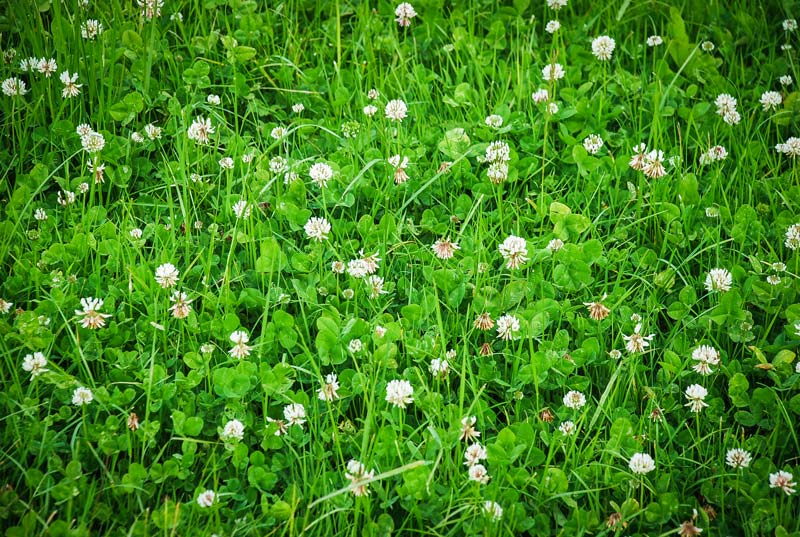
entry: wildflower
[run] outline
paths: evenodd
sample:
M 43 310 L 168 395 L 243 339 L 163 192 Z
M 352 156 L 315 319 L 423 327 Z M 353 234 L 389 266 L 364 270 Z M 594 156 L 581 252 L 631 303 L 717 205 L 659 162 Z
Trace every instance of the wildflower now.
M 376 275 L 372 275 L 367 278 L 365 282 L 369 290 L 369 298 L 374 299 L 383 294 L 388 294 L 388 291 L 383 289 L 384 283 L 384 279 Z
M 642 475 L 649 473 L 655 469 L 655 462 L 649 454 L 643 453 L 635 453 L 631 458 L 629 462 L 629 467 L 634 473 Z
M 99 21 L 92 19 L 88 19 L 82 23 L 80 28 L 82 37 L 87 40 L 93 40 L 103 32 L 103 25 Z
M 431 372 L 434 377 L 441 380 L 448 376 L 450 370 L 448 361 L 444 359 L 435 358 L 431 360 L 430 369 Z
M 375 327 L 375 336 L 379 338 L 383 338 L 388 330 L 384 327 L 379 325 Z
M 793 480 L 793 476 L 791 473 L 784 471 L 779 471 L 769 475 L 770 488 L 780 488 L 788 495 L 793 494 L 797 485 Z
M 234 160 L 230 157 L 224 157 L 218 161 L 218 163 L 221 169 L 233 169 L 234 165 Z
M 364 263 L 367 274 L 372 274 L 376 272 L 379 267 L 379 263 L 381 260 L 378 256 L 378 252 L 364 257 L 363 250 L 359 250 L 359 255 L 362 256 L 361 261 Z
M 91 175 L 94 177 L 94 184 L 103 184 L 104 180 L 105 163 L 98 163 L 90 161 L 87 166 Z
M 515 333 L 520 330 L 520 325 L 519 321 L 516 317 L 509 315 L 504 315 L 497 320 L 497 337 L 506 340 L 510 340 L 514 339 Z
M 703 530 L 695 526 L 694 523 L 697 514 L 696 510 L 691 520 L 684 521 L 679 527 L 677 533 L 682 537 L 695 537 L 701 534 Z
M 471 442 L 480 437 L 481 433 L 474 428 L 476 421 L 476 416 L 469 416 L 462 418 L 461 423 L 461 429 L 459 439 L 467 442 Z
M 328 182 L 333 176 L 333 169 L 327 164 L 322 162 L 318 162 L 310 167 L 309 174 L 312 181 L 320 188 L 327 187 Z
M 342 296 L 344 299 L 349 300 L 353 298 L 354 296 L 354 290 L 350 288 L 342 290 Z
M 83 309 L 81 310 L 75 310 L 75 314 L 82 317 L 80 321 L 81 325 L 85 328 L 92 329 L 98 329 L 105 326 L 105 319 L 110 318 L 110 314 L 99 313 L 97 310 L 103 307 L 104 302 L 102 299 L 90 297 L 85 298 L 81 298 L 80 302 Z
M 385 114 L 387 118 L 394 121 L 401 122 L 407 115 L 407 104 L 402 100 L 396 99 L 388 102 L 385 107 Z
M 57 200 L 60 205 L 65 206 L 74 203 L 76 198 L 74 192 L 68 191 L 62 191 L 58 193 Z
M 301 103 L 295 103 L 292 107 L 292 111 L 297 114 L 301 113 L 305 110 L 305 106 Z
M 138 416 L 132 411 L 128 416 L 126 422 L 127 426 L 131 431 L 135 431 L 139 429 L 140 425 Z
M 667 174 L 663 164 L 664 155 L 663 151 L 657 150 L 653 150 L 645 155 L 642 170 L 646 177 L 657 179 Z
M 386 391 L 386 401 L 401 409 L 405 409 L 407 405 L 413 403 L 413 394 L 414 390 L 411 384 L 405 380 L 392 380 L 387 384 Z
M 642 143 L 637 145 L 633 147 L 634 154 L 629 162 L 629 166 L 635 170 L 642 171 L 644 168 L 647 153 L 646 144 Z
M 532 100 L 537 104 L 549 101 L 549 95 L 547 89 L 539 89 L 532 94 Z
M 732 468 L 737 469 L 749 467 L 752 458 L 751 454 L 746 450 L 739 448 L 734 448 L 727 451 L 726 456 L 726 464 Z
M 140 8 L 142 8 L 142 16 L 149 20 L 159 17 L 161 14 L 161 9 L 163 8 L 164 0 L 137 0 L 137 3 Z
M 691 367 L 696 372 L 702 375 L 710 375 L 713 371 L 710 366 L 719 364 L 719 352 L 714 348 L 707 345 L 701 345 L 692 352 L 692 360 L 698 362 Z
M 215 133 L 215 127 L 213 127 L 210 120 L 200 116 L 195 118 L 187 131 L 187 135 L 189 139 L 194 141 L 199 144 L 209 144 L 209 135 Z
M 177 284 L 179 272 L 173 264 L 170 263 L 166 263 L 159 266 L 156 270 L 155 275 L 155 279 L 162 288 L 168 288 L 173 287 Z
M 394 182 L 399 185 L 406 182 L 409 178 L 405 170 L 407 168 L 409 161 L 408 157 L 402 157 L 402 160 L 400 155 L 395 155 L 387 159 L 390 165 L 395 168 L 394 173 Z
M 652 47 L 658 46 L 662 44 L 663 44 L 663 40 L 661 36 L 657 35 L 653 35 L 648 37 L 646 42 L 647 46 Z
M 244 435 L 244 425 L 241 421 L 234 419 L 229 421 L 224 425 L 222 433 L 220 434 L 222 441 L 230 441 L 234 440 L 241 441 Z
M 623 335 L 623 338 L 626 342 L 626 350 L 631 354 L 644 352 L 645 349 L 649 346 L 654 334 L 651 334 L 647 336 L 643 336 L 640 334 L 642 326 L 640 322 L 635 326 L 634 333 L 628 336 Z
M 610 60 L 616 45 L 614 39 L 608 36 L 603 35 L 594 39 L 591 46 L 593 55 L 600 61 L 606 61 Z
M 379 90 L 375 88 L 371 88 L 367 93 L 367 97 L 371 100 L 376 100 L 379 98 L 380 94 Z
M 22 367 L 24 371 L 31 373 L 31 380 L 43 373 L 49 371 L 46 369 L 47 361 L 45 355 L 41 352 L 35 352 L 32 354 L 28 354 L 24 357 Z
M 780 276 L 776 275 L 772 274 L 774 275 L 768 275 L 766 278 L 767 283 L 771 285 L 776 286 L 780 284 L 782 280 Z
M 466 450 L 464 456 L 467 461 L 463 464 L 471 467 L 472 466 L 479 463 L 487 458 L 487 452 L 485 448 L 479 443 L 472 443 Z
M 603 140 L 600 136 L 595 134 L 591 134 L 584 139 L 583 145 L 587 152 L 591 154 L 597 154 L 604 144 Z
M 791 76 L 789 75 L 784 75 L 780 77 L 779 76 L 779 81 L 782 86 L 788 86 L 792 84 L 793 80 Z
M 612 350 L 608 352 L 609 357 L 615 360 L 619 360 L 622 356 L 622 354 L 620 350 L 616 349 L 612 349 Z
M 527 254 L 527 245 L 525 239 L 516 236 L 510 235 L 499 245 L 498 250 L 506 262 L 506 267 L 509 269 L 516 269 L 528 261 Z
M 705 280 L 705 287 L 710 292 L 726 292 L 731 289 L 732 281 L 732 276 L 730 272 L 722 268 L 714 268 L 709 271 Z
M 216 493 L 212 490 L 206 490 L 199 494 L 196 500 L 198 505 L 202 508 L 206 508 L 210 507 L 214 504 L 216 497 Z
M 156 126 L 151 123 L 146 125 L 145 125 L 144 129 L 145 133 L 150 140 L 158 139 L 161 138 L 162 131 L 161 127 Z M 213 129 L 209 132 L 213 133 Z
M 546 0 L 549 8 L 554 10 L 557 11 L 566 6 L 567 4 L 567 0 Z
M 571 436 L 575 433 L 577 429 L 575 423 L 572 421 L 568 420 L 561 423 L 558 428 L 561 433 L 566 436 Z
M 559 21 L 557 20 L 550 20 L 545 26 L 545 31 L 551 34 L 553 34 L 560 29 L 561 26 Z
M 301 428 L 306 421 L 306 412 L 304 406 L 298 403 L 293 403 L 284 407 L 283 411 L 286 422 L 290 425 L 299 425 Z
M 579 391 L 573 390 L 567 393 L 563 398 L 563 402 L 566 407 L 575 410 L 577 410 L 583 407 L 586 403 L 586 399 L 584 394 Z
M 229 337 L 230 341 L 234 343 L 234 347 L 230 349 L 229 354 L 234 357 L 240 359 L 249 356 L 252 346 L 248 346 L 249 338 L 248 334 L 244 331 L 233 331 Z
M 91 390 L 87 388 L 83 387 L 79 387 L 74 390 L 72 398 L 72 404 L 77 406 L 81 406 L 86 405 L 93 401 L 93 394 Z
M 211 343 L 205 343 L 200 346 L 200 352 L 204 354 L 211 354 L 213 353 L 215 348 L 213 344 Z
M 436 256 L 440 259 L 444 260 L 452 258 L 455 251 L 460 249 L 458 244 L 450 241 L 449 235 L 448 238 L 438 239 L 431 247 Z
M 286 128 L 283 126 L 275 126 L 271 131 L 270 135 L 273 139 L 278 140 L 286 136 L 287 132 L 288 132 Z
M 554 63 L 548 65 L 543 68 L 542 73 L 543 79 L 548 82 L 562 79 L 565 75 L 564 69 L 562 65 L 558 63 Z
M 619 512 L 613 512 L 607 517 L 606 524 L 607 528 L 612 528 L 616 530 L 621 524 L 622 529 L 627 528 L 629 522 L 625 521 L 622 521 L 622 514 Z
M 795 31 L 797 29 L 798 25 L 796 20 L 794 19 L 785 19 L 782 23 L 782 27 L 784 31 L 791 32 Z
M 172 313 L 173 317 L 180 319 L 187 318 L 191 311 L 191 307 L 190 305 L 192 301 L 185 292 L 179 291 L 174 291 L 170 298 L 170 299 L 173 304 L 169 309 Z
M 374 478 L 374 470 L 366 471 L 366 467 L 360 462 L 354 459 L 351 459 L 346 466 L 345 478 L 351 481 L 351 486 L 355 485 L 351 492 L 352 492 L 354 496 L 363 496 L 369 494 L 368 483 L 364 482 Z
M 331 271 L 336 274 L 341 274 L 345 272 L 345 266 L 343 262 L 339 261 L 334 261 L 331 265 Z
M 735 125 L 739 123 L 741 119 L 739 112 L 735 110 L 731 110 L 724 113 L 722 117 L 723 117 L 724 122 L 728 124 Z
M 790 157 L 793 158 L 800 156 L 800 138 L 794 137 L 790 137 L 783 143 L 776 145 L 776 151 L 785 154 Z
M 77 97 L 80 93 L 81 84 L 76 84 L 78 77 L 77 73 L 70 75 L 69 71 L 63 71 L 60 76 L 60 80 L 65 86 L 62 90 L 62 98 L 70 98 Z
M 170 15 L 170 21 L 177 22 L 182 22 L 183 20 L 183 16 L 181 12 L 176 12 Z
M 363 345 L 360 339 L 354 339 L 349 342 L 348 346 L 349 350 L 351 353 L 355 354 L 361 351 L 363 347 Z
M 378 110 L 376 106 L 370 104 L 365 106 L 362 111 L 367 117 L 371 117 L 374 116 L 377 111 Z
M 494 322 L 491 317 L 489 313 L 484 312 L 477 316 L 473 324 L 474 327 L 479 330 L 486 331 L 492 329 L 494 326 Z
M 37 208 L 34 212 L 34 218 L 39 221 L 43 221 L 47 220 L 48 217 L 46 211 L 42 208 Z
M 237 219 L 247 219 L 251 214 L 251 208 L 249 203 L 244 200 L 239 200 L 233 205 L 232 209 Z
M 304 227 L 305 232 L 308 238 L 321 242 L 328 239 L 328 235 L 331 231 L 331 225 L 325 218 L 311 217 L 307 222 Z
M 37 69 L 39 73 L 43 74 L 48 78 L 57 71 L 57 62 L 53 57 L 48 60 L 43 58 L 38 61 Z
M 484 504 L 484 510 L 490 517 L 491 515 L 492 520 L 496 521 L 501 519 L 503 515 L 503 510 L 501 506 L 497 503 L 493 501 L 486 501 Z M 566 4 L 566 0 L 563 0 L 564 4 Z
M 550 408 L 545 408 L 539 412 L 539 419 L 546 423 L 552 423 L 555 416 Z
M 339 398 L 338 390 L 340 387 L 337 376 L 338 375 L 332 373 L 327 375 L 318 393 L 318 399 L 329 402 Z
M 214 94 L 209 94 L 206 99 L 207 103 L 211 105 L 217 106 L 220 105 L 221 101 L 220 97 L 218 95 Z
M 593 320 L 600 321 L 604 319 L 608 316 L 610 312 L 609 308 L 602 304 L 602 300 L 603 300 L 607 297 L 604 294 L 600 302 L 594 302 L 584 303 L 584 306 L 586 306 L 589 312 L 589 315 Z
M 691 411 L 697 413 L 701 411 L 705 407 L 710 406 L 703 401 L 709 392 L 702 386 L 698 384 L 693 384 L 686 388 L 685 395 L 689 402 L 684 406 L 690 407 Z
M 361 126 L 359 122 L 355 121 L 349 121 L 342 124 L 341 128 L 344 138 L 355 138 L 360 130 Z
M 503 120 L 502 116 L 496 114 L 492 114 L 485 118 L 485 124 L 490 127 L 497 129 L 503 126 Z
M 475 464 L 469 467 L 469 480 L 477 482 L 481 484 L 486 484 L 491 479 L 485 466 L 481 464 Z
M 395 21 L 402 27 L 406 27 L 410 26 L 412 19 L 418 15 L 415 10 L 411 4 L 407 2 L 403 2 L 396 7 L 395 12 L 396 17 Z
M 707 40 L 701 43 L 701 49 L 706 52 L 710 52 L 714 50 L 715 46 L 713 42 Z
M 554 253 L 562 249 L 565 243 L 560 239 L 556 238 L 549 241 L 545 248 L 552 253 Z
M 782 96 L 779 92 L 773 91 L 767 91 L 762 94 L 760 98 L 760 102 L 765 112 L 770 110 L 774 110 L 782 104 L 783 100 Z
M 144 141 L 144 137 L 138 132 L 132 132 L 130 136 L 131 140 L 135 143 L 143 143 Z
M 487 175 L 490 180 L 493 184 L 499 184 L 506 180 L 508 176 L 508 165 L 504 162 L 492 162 L 489 167 L 487 171 Z
M 550 115 L 558 113 L 559 109 L 558 104 L 554 102 L 548 103 L 547 110 Z

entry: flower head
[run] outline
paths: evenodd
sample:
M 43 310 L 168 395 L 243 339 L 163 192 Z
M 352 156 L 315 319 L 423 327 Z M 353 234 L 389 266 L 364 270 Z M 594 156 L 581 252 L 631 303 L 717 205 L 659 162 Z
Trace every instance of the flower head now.
M 548 82 L 562 79 L 565 75 L 565 71 L 562 65 L 558 63 L 554 63 L 548 65 L 543 68 L 542 73 L 543 79 Z
M 98 329 L 105 326 L 105 319 L 110 318 L 110 314 L 101 313 L 97 311 L 103 306 L 104 302 L 102 299 L 90 297 L 85 298 L 81 298 L 80 302 L 83 309 L 81 310 L 75 310 L 75 314 L 81 317 L 80 322 L 84 328 L 93 329 Z
M 374 477 L 374 470 L 366 471 L 366 467 L 362 463 L 355 459 L 351 459 L 346 466 L 345 478 L 348 479 L 353 487 L 351 491 L 354 496 L 363 496 L 369 494 L 368 483 L 366 482 Z
M 502 519 L 503 513 L 503 508 L 497 503 L 493 501 L 486 501 L 484 504 L 484 511 L 495 521 Z M 567 0 L 560 0 L 563 1 L 565 5 Z M 553 1 L 555 0 L 548 0 Z
M 726 464 L 732 468 L 737 469 L 748 467 L 752 459 L 751 454 L 746 450 L 739 448 L 734 448 L 727 451 L 726 456 Z
M 401 409 L 405 409 L 407 405 L 413 403 L 413 396 L 414 390 L 410 382 L 403 380 L 392 380 L 387 384 L 386 391 L 386 401 Z
M 710 375 L 713 371 L 711 367 L 718 364 L 720 360 L 718 351 L 713 347 L 706 345 L 701 345 L 692 352 L 692 360 L 696 362 L 692 367 L 694 371 L 702 375 Z
M 767 91 L 762 94 L 760 98 L 760 102 L 765 112 L 771 110 L 776 110 L 778 106 L 782 105 L 783 99 L 780 93 L 775 91 Z
M 388 102 L 385 107 L 385 116 L 389 119 L 393 121 L 401 122 L 407 115 L 407 105 L 403 100 L 395 99 Z
M 631 354 L 644 352 L 644 351 L 650 344 L 654 336 L 654 333 L 647 336 L 641 335 L 642 326 L 639 322 L 635 327 L 633 335 L 622 335 L 626 343 L 626 350 Z
M 459 245 L 455 242 L 451 242 L 449 235 L 448 237 L 439 239 L 431 246 L 434 253 L 439 259 L 446 260 L 452 258 L 455 251 L 460 249 Z
M 230 349 L 229 354 L 233 357 L 241 359 L 249 356 L 252 349 L 252 346 L 247 345 L 249 338 L 248 334 L 244 331 L 233 331 L 229 337 L 230 341 L 234 343 L 234 347 Z
M 465 461 L 464 465 L 471 466 L 479 463 L 487 458 L 487 452 L 485 448 L 479 443 L 472 443 L 466 450 L 464 456 L 466 460 Z
M 328 182 L 333 176 L 333 169 L 327 164 L 323 162 L 318 162 L 310 167 L 309 174 L 312 181 L 320 188 L 327 187 Z
M 593 55 L 600 61 L 606 61 L 610 60 L 616 45 L 615 40 L 609 36 L 603 35 L 594 39 L 591 46 Z
M 32 354 L 28 354 L 24 357 L 22 367 L 24 371 L 31 373 L 31 380 L 49 370 L 45 367 L 47 364 L 47 360 L 45 356 L 42 352 L 36 352 Z
M 500 253 L 506 262 L 507 269 L 515 269 L 525 264 L 528 260 L 527 255 L 528 253 L 526 240 L 520 237 L 510 235 L 497 247 Z
M 793 476 L 791 473 L 784 471 L 777 471 L 779 472 L 769 474 L 769 484 L 770 488 L 780 488 L 788 495 L 795 493 L 796 482 L 793 481 Z
M 412 19 L 418 15 L 415 10 L 411 4 L 407 2 L 403 2 L 396 7 L 395 12 L 396 17 L 395 21 L 402 27 L 406 27 L 410 26 Z
M 195 118 L 187 131 L 187 137 L 199 144 L 209 144 L 209 135 L 214 134 L 215 130 L 211 123 L 211 120 L 200 116 Z
M 93 394 L 91 390 L 87 388 L 83 387 L 79 387 L 74 390 L 72 398 L 72 403 L 77 406 L 83 406 L 88 404 L 93 401 Z
M 192 299 L 189 299 L 187 293 L 180 291 L 174 291 L 169 299 L 173 304 L 169 309 L 172 313 L 173 317 L 180 319 L 187 318 L 191 311 L 191 305 Z
M 459 437 L 459 439 L 467 442 L 471 442 L 480 437 L 481 433 L 474 428 L 474 426 L 477 420 L 475 416 L 464 417 L 461 421 L 461 431 Z
M 337 376 L 338 375 L 332 373 L 327 375 L 318 393 L 318 398 L 321 400 L 330 402 L 339 398 L 338 390 L 340 387 Z
M 74 73 L 70 75 L 69 71 L 63 71 L 60 76 L 60 81 L 64 84 L 64 88 L 62 90 L 62 98 L 72 98 L 77 97 L 80 93 L 81 84 L 77 84 L 78 74 Z
M 655 462 L 649 454 L 643 453 L 635 453 L 631 458 L 629 462 L 629 467 L 633 473 L 643 475 L 655 470 Z
M 202 508 L 206 508 L 211 507 L 214 503 L 216 499 L 216 493 L 212 490 L 209 489 L 204 491 L 198 495 L 197 500 L 197 504 Z
M 244 435 L 244 424 L 237 419 L 234 419 L 229 421 L 224 425 L 223 430 L 220 436 L 223 441 L 230 441 L 234 440 L 241 441 Z
M 595 134 L 591 134 L 585 138 L 583 142 L 583 145 L 587 152 L 591 154 L 597 154 L 604 144 L 603 140 L 599 135 Z
M 481 464 L 475 464 L 469 467 L 469 480 L 477 482 L 481 484 L 486 484 L 491 479 L 485 466 Z
M 299 403 L 291 403 L 293 404 L 286 405 L 283 410 L 284 418 L 289 425 L 299 425 L 301 428 L 306 421 L 306 412 L 304 406 Z
M 514 339 L 516 334 L 520 329 L 520 323 L 518 319 L 511 315 L 504 315 L 497 320 L 497 337 L 506 340 L 510 340 Z
M 703 408 L 710 406 L 703 401 L 709 392 L 702 386 L 698 384 L 692 384 L 685 390 L 685 395 L 689 402 L 685 406 L 690 407 L 691 411 L 697 413 L 701 412 Z
M 606 295 L 604 295 L 600 302 L 594 302 L 584 303 L 584 306 L 586 306 L 589 312 L 589 315 L 593 320 L 600 321 L 604 319 L 608 316 L 610 312 L 609 308 L 605 306 L 602 302 L 606 297 Z
M 179 275 L 179 271 L 172 263 L 166 263 L 159 266 L 156 270 L 155 275 L 155 279 L 162 288 L 167 288 L 174 287 L 177 283 Z
M 705 287 L 710 292 L 726 292 L 730 290 L 732 285 L 732 275 L 728 270 L 721 268 L 714 268 L 709 271 L 705 280 Z
M 566 407 L 575 410 L 577 410 L 585 406 L 586 402 L 586 398 L 584 394 L 579 391 L 573 390 L 567 393 L 563 398 L 563 402 Z
M 494 326 L 494 322 L 492 319 L 490 313 L 484 312 L 477 316 L 473 323 L 474 327 L 479 330 L 486 331 L 491 330 Z
M 325 218 L 311 217 L 304 226 L 305 234 L 311 239 L 321 242 L 327 239 L 331 229 L 331 225 Z

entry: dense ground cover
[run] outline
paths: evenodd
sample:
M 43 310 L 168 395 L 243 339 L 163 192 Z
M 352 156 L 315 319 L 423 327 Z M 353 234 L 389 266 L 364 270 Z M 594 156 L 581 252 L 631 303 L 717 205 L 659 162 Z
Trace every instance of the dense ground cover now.
M 388 3 L 220 0 L 169 1 L 11 0 L 0 9 L 2 144 L 0 148 L 0 342 L 2 383 L 0 429 L 0 524 L 7 535 L 485 535 L 562 534 L 800 535 L 796 486 L 799 470 L 800 365 L 794 353 L 800 340 L 800 202 L 797 2 L 483 1 Z

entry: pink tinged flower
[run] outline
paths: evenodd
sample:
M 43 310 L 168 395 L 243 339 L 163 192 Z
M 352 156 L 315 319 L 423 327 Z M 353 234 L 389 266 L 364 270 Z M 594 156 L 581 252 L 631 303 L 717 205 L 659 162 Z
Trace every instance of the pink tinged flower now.
M 469 416 L 461 419 L 461 430 L 460 434 L 459 439 L 464 441 L 469 442 L 473 441 L 480 437 L 481 433 L 474 428 L 477 421 L 475 416 Z
M 642 170 L 646 177 L 657 179 L 663 177 L 667 173 L 663 163 L 664 159 L 663 151 L 657 150 L 653 150 L 645 155 Z
M 770 488 L 780 488 L 788 495 L 795 494 L 797 484 L 793 480 L 793 476 L 791 473 L 784 471 L 779 471 L 769 475 Z
M 431 247 L 434 253 L 439 259 L 446 260 L 452 258 L 455 251 L 460 249 L 459 245 L 455 242 L 451 242 L 449 235 L 448 237 L 437 240 Z
M 172 313 L 173 317 L 180 319 L 187 318 L 191 311 L 191 303 L 192 301 L 185 292 L 179 291 L 174 291 L 169 299 L 173 304 L 169 309 Z
M 469 476 L 469 480 L 477 482 L 481 484 L 487 484 L 491 479 L 485 466 L 481 464 L 475 464 L 471 466 L 470 465 L 468 474 Z
M 394 155 L 388 159 L 389 164 L 394 168 L 394 182 L 399 185 L 408 181 L 409 177 L 405 170 L 409 163 L 408 157 L 402 157 L 399 155 Z
M 411 4 L 407 2 L 403 2 L 396 7 L 395 12 L 396 19 L 394 20 L 402 27 L 406 27 L 410 26 L 412 19 L 418 15 L 415 10 Z
M 634 154 L 629 162 L 629 166 L 635 170 L 640 171 L 644 170 L 645 158 L 647 151 L 646 144 L 642 143 L 637 145 L 633 147 Z
M 199 494 L 196 501 L 198 505 L 202 508 L 207 508 L 212 507 L 216 499 L 216 493 L 212 490 L 206 490 Z

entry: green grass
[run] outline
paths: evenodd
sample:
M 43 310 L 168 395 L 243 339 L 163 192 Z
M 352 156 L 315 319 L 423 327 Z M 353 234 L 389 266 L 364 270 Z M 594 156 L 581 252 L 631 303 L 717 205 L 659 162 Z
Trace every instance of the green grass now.
M 0 526 L 6 535 L 666 535 L 691 522 L 707 535 L 800 535 L 797 495 L 769 485 L 782 470 L 800 479 L 800 369 L 796 355 L 800 337 L 800 258 L 786 236 L 800 220 L 800 173 L 796 158 L 775 148 L 798 134 L 798 31 L 783 30 L 782 22 L 800 14 L 798 2 L 571 2 L 556 12 L 544 2 L 414 1 L 418 15 L 402 28 L 390 3 L 216 0 L 167 2 L 150 21 L 133 2 L 11 1 L 0 10 L 1 79 L 22 79 L 29 91 L 21 96 L 0 95 L 0 312 L 0 409 Z M 474 416 L 487 483 L 470 480 L 461 420 Z M 630 164 L 639 143 L 663 152 L 664 177 L 633 169 Z M 505 180 L 490 181 L 485 149 L 498 140 L 508 145 Z M 509 340 L 474 323 L 481 313 L 518 320 Z M 332 269 L 377 254 L 376 282 Z M 387 385 L 395 379 L 410 382 L 414 398 L 403 410 L 387 401 Z M 497 248 L 511 235 L 524 239 L 525 261 L 513 269 Z M 89 329 L 81 298 L 102 298 L 105 326 Z M 724 92 L 736 98 L 739 122 L 725 123 L 714 102 Z M 19 67 L 29 57 L 55 59 L 59 68 L 49 77 Z M 104 147 L 89 154 L 76 130 L 82 123 L 104 136 Z M 616 41 L 610 61 L 592 56 L 592 39 L 605 34 Z M 692 355 L 703 344 L 720 354 L 702 376 Z M 304 228 L 311 217 L 325 218 L 331 227 L 324 240 L 313 240 Z M 730 288 L 708 290 L 706 276 L 717 267 L 730 272 Z M 189 128 L 199 116 L 212 122 L 207 144 L 192 140 Z M 708 391 L 701 412 L 692 412 L 685 391 L 696 383 Z M 79 74 L 80 96 L 62 98 L 63 72 Z M 314 163 L 328 164 L 334 175 L 323 189 L 308 174 Z M 656 469 L 637 475 L 628 464 L 636 453 L 651 455 Z M 159 285 L 155 270 L 170 262 L 179 273 L 174 287 Z M 450 259 L 438 259 L 431 246 L 447 237 L 459 247 Z M 403 121 L 387 119 L 384 106 L 395 98 L 407 103 Z M 733 448 L 746 449 L 752 460 L 742 469 L 725 463 Z M 303 405 L 302 425 L 279 422 L 291 404 Z M 565 78 L 545 82 L 541 69 L 554 62 L 564 66 Z M 317 396 L 329 374 L 337 374 L 337 399 Z M 636 333 L 652 337 L 642 352 L 630 352 L 625 343 Z M 189 316 L 174 315 L 176 290 L 191 299 Z M 104 29 L 94 40 L 82 38 L 81 24 L 98 20 Z M 759 101 L 766 90 L 781 93 L 781 103 L 766 112 Z M 700 164 L 701 156 L 717 145 L 726 148 L 726 159 Z M 395 154 L 408 159 L 406 183 L 396 184 Z M 603 302 L 610 315 L 593 320 L 585 303 Z M 563 397 L 573 390 L 585 395 L 586 405 L 568 408 Z M 593 133 L 605 142 L 595 155 L 582 144 Z M 77 387 L 91 389 L 91 403 L 73 404 Z M 46 359 L 46 371 L 31 378 L 37 351 Z M 435 375 L 430 363 L 447 359 L 447 374 Z M 503 514 L 493 519 L 485 502 L 497 502 Z M 548 89 L 546 103 L 531 99 L 538 89 Z M 249 336 L 233 353 L 235 331 Z M 544 29 L 553 18 L 562 24 L 554 35 Z M 658 47 L 645 44 L 651 34 L 664 37 Z M 492 113 L 503 118 L 500 127 L 486 125 Z M 147 136 L 148 123 L 161 128 L 160 137 Z M 89 166 L 106 166 L 100 183 Z

